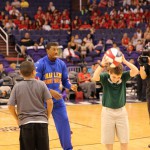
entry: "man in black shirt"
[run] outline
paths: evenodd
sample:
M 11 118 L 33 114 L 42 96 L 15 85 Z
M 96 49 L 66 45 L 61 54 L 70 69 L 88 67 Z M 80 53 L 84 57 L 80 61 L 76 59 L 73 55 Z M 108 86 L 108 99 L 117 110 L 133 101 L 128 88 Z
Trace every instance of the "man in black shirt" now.
M 148 106 L 149 118 L 150 120 L 150 53 L 149 51 L 148 62 L 148 63 L 144 65 L 140 64 L 140 75 L 142 79 L 146 79 L 147 80 L 146 84 L 147 82 L 146 93 L 147 104 Z M 148 147 L 150 148 L 150 144 Z

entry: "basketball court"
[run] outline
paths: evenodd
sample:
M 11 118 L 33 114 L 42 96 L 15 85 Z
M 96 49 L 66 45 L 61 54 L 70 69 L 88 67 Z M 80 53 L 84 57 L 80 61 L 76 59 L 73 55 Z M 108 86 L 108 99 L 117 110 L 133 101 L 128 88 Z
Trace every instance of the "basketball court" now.
M 88 105 L 79 104 L 75 105 L 67 105 L 68 115 L 70 120 L 71 130 L 73 131 L 72 138 L 72 142 L 74 149 L 75 150 L 102 150 L 105 148 L 104 147 L 101 143 L 100 129 L 101 125 L 100 116 L 101 118 L 101 108 L 102 108 L 101 104 L 92 105 L 90 104 Z M 147 110 L 147 106 L 146 102 L 142 102 L 144 103 L 127 103 L 126 106 L 128 113 L 129 117 L 130 129 L 130 137 L 129 150 L 148 150 L 148 144 L 150 144 L 150 127 Z M 0 112 L 0 150 L 18 150 L 19 148 L 19 129 L 18 129 L 15 121 L 8 111 L 6 107 L 1 105 Z M 59 142 L 58 136 L 56 132 L 55 126 L 52 118 L 50 118 L 49 125 L 50 145 L 50 149 L 53 150 L 62 150 L 62 149 Z M 120 150 L 119 143 L 117 139 L 115 139 L 114 150 Z

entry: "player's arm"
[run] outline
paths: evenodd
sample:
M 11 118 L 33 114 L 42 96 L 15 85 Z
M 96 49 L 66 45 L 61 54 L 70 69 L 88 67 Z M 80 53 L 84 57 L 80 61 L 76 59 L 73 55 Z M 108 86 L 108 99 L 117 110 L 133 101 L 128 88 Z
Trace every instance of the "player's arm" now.
M 12 105 L 8 105 L 8 108 L 12 116 L 13 116 L 19 126 L 18 122 L 18 118 L 15 108 L 16 107 Z
M 53 103 L 52 99 L 49 99 L 46 101 L 47 105 L 47 112 L 48 120 L 52 112 L 53 108 Z
M 36 78 L 40 79 L 41 80 L 43 76 L 43 63 L 38 61 L 38 62 L 35 63 L 36 73 Z
M 130 76 L 133 77 L 137 75 L 138 73 L 139 75 L 139 71 L 137 67 L 131 63 L 126 60 L 124 56 L 123 57 L 123 61 L 122 62 L 127 66 L 130 68 Z
M 145 71 L 145 67 L 144 66 L 140 66 L 140 75 L 142 79 L 146 79 L 147 77 L 147 75 Z
M 104 56 L 100 64 L 96 69 L 91 80 L 92 81 L 97 82 L 95 81 L 100 81 L 100 75 L 102 71 L 103 71 L 105 66 L 107 65 L 107 61 L 105 55 Z

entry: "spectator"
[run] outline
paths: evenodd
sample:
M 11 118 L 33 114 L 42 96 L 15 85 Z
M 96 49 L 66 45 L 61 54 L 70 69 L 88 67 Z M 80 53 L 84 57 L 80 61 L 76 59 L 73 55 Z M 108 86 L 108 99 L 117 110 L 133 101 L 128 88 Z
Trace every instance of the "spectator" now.
M 73 30 L 77 30 L 81 27 L 80 26 L 77 21 L 78 20 L 73 20 L 72 23 L 72 28 Z
M 27 30 L 28 28 L 28 24 L 26 24 L 24 20 L 21 20 L 20 24 L 18 25 L 18 29 L 21 30 Z
M 80 39 L 78 34 L 76 34 L 74 38 L 74 41 L 77 45 L 79 48 L 81 46 L 82 40 Z
M 19 8 L 21 7 L 20 1 L 16 0 L 15 0 L 10 4 L 14 7 Z
M 28 8 L 29 7 L 29 3 L 25 0 L 21 0 L 21 4 L 20 2 L 21 8 Z
M 47 44 L 45 39 L 43 38 L 45 37 L 40 37 L 38 41 L 38 46 L 44 46 L 45 49 L 46 45 Z
M 142 14 L 143 13 L 143 9 L 139 7 L 141 6 L 137 5 L 136 6 L 136 7 L 133 11 L 134 14 L 141 13 Z
M 0 21 L 4 19 L 5 17 L 5 12 L 4 11 L 0 11 Z
M 51 13 L 52 15 L 55 10 L 55 5 L 54 7 L 53 2 L 49 2 L 49 4 L 47 10 L 49 13 L 50 11 L 50 15 Z
M 135 46 L 136 46 L 138 42 L 138 38 L 136 33 L 135 32 L 131 40 L 131 41 L 134 47 Z
M 82 6 L 81 13 L 81 15 L 85 15 L 88 14 L 88 10 L 84 7 L 86 6 Z
M 143 34 L 141 29 L 137 29 L 136 34 L 137 34 L 137 38 L 140 39 L 142 39 Z
M 78 51 L 78 46 L 76 42 L 75 43 L 75 38 L 76 37 L 72 36 L 71 35 L 70 46 L 74 51 Z
M 12 10 L 12 7 L 9 1 L 7 1 L 6 0 L 5 11 L 10 12 L 8 11 Z
M 69 30 L 70 28 L 70 21 L 66 20 L 63 20 L 61 24 L 62 25 L 60 25 L 62 30 Z
M 87 49 L 85 45 L 85 43 L 86 42 L 82 41 L 80 49 L 81 57 L 81 58 L 83 61 L 84 63 L 84 59 L 87 55 Z
M 75 57 L 75 55 L 74 51 L 71 47 L 70 41 L 68 44 L 68 47 L 63 50 L 63 58 L 64 58 L 68 61 L 66 62 L 70 62 L 72 57 Z
M 143 44 L 142 40 L 139 39 L 137 42 L 136 47 L 136 51 L 140 53 L 143 51 Z
M 130 7 L 131 4 L 131 0 L 123 0 L 123 6 L 129 5 Z
M 92 4 L 89 5 L 89 9 L 90 13 L 97 11 L 98 7 L 96 0 L 93 0 Z
M 78 83 L 80 88 L 81 86 L 81 88 L 84 92 L 84 97 L 87 99 L 91 99 L 96 98 L 95 93 L 96 95 L 96 87 L 95 82 L 92 82 L 91 80 L 91 76 L 89 72 L 88 71 L 87 67 L 85 65 L 82 69 L 82 71 L 78 73 Z
M 144 33 L 144 39 L 148 39 L 147 38 L 150 34 L 150 28 L 149 25 L 146 29 L 146 31 Z
M 9 12 L 10 15 L 15 15 L 16 17 L 19 16 L 19 12 L 20 14 L 19 10 L 18 10 L 14 7 L 12 7 L 12 8 Z
M 91 25 L 88 23 L 86 22 L 88 21 L 84 21 L 84 23 L 80 26 L 80 30 L 87 30 L 91 29 Z
M 74 30 L 78 30 L 79 29 L 81 25 L 81 21 L 78 16 L 75 16 L 74 20 L 72 22 L 72 29 Z
M 107 3 L 108 7 L 114 7 L 115 5 L 115 0 L 108 0 L 108 5 Z
M 118 29 L 121 29 L 126 27 L 124 20 L 120 19 L 118 23 Z
M 8 76 L 7 75 L 7 74 L 4 69 L 4 66 L 2 62 L 0 62 L 0 85 L 3 81 L 4 77 Z
M 131 42 L 129 42 L 127 48 L 127 53 L 130 54 L 133 52 L 134 48 L 134 47 Z
M 113 44 L 113 40 L 110 38 L 109 37 L 106 41 L 106 44 Z
M 96 19 L 93 23 L 92 26 L 94 29 L 99 29 L 100 27 L 99 20 Z
M 100 63 L 96 62 L 92 64 L 91 69 L 89 73 L 90 73 L 91 77 L 93 77 L 93 75 L 96 69 L 99 65 L 99 64 Z
M 54 30 L 59 30 L 60 29 L 60 25 L 59 24 L 55 19 L 51 25 L 51 28 Z
M 108 2 L 107 0 L 101 0 L 99 4 L 98 3 L 98 7 L 106 8 L 105 7 L 107 6 Z
M 31 20 L 29 20 L 28 24 L 28 28 L 27 26 L 28 30 L 34 30 L 35 29 L 35 25 L 33 21 Z
M 24 57 L 25 55 L 26 57 L 26 48 L 29 46 L 33 46 L 34 45 L 34 41 L 30 38 L 30 34 L 26 32 L 23 38 L 21 39 L 20 44 L 21 51 Z
M 4 27 L 4 28 L 8 34 L 11 34 L 11 31 L 17 28 L 16 27 L 16 26 L 10 18 L 9 22 L 6 23 Z
M 45 21 L 44 25 L 42 27 L 43 30 L 50 31 L 51 29 L 50 24 L 49 26 L 48 21 Z
M 93 34 L 88 34 L 83 40 L 85 43 L 86 48 L 90 51 L 92 51 L 94 48 L 93 41 L 92 36 L 93 38 Z
M 125 33 L 124 32 L 123 37 L 121 41 L 122 41 L 122 45 L 126 47 L 127 47 L 130 41 L 130 38 L 129 38 L 127 33 Z
M 120 48 L 116 45 L 118 44 L 114 42 L 112 47 L 117 49 L 120 50 Z

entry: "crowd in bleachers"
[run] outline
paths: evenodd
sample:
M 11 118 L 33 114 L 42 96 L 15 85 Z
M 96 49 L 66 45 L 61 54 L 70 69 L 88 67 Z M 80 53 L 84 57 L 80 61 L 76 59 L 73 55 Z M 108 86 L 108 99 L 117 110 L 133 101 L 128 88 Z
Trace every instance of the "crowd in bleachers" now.
M 46 0 L 43 4 L 43 2 L 39 0 L 34 4 L 30 1 L 20 0 L 8 0 L 6 3 L 2 2 L 4 7 L 0 9 L 0 26 L 10 35 L 14 37 L 17 44 L 16 48 L 25 58 L 29 56 L 34 62 L 38 61 L 38 60 L 46 55 L 45 45 L 49 42 L 57 42 L 62 46 L 59 50 L 59 56 L 62 60 L 66 62 L 67 66 L 81 65 L 85 64 L 90 67 L 92 64 L 100 61 L 104 54 L 107 49 L 114 47 L 122 51 L 122 52 L 127 59 L 138 66 L 137 59 L 144 49 L 148 46 L 150 38 L 150 20 L 149 1 L 137 0 L 124 0 L 120 1 L 112 0 L 108 1 L 104 0 L 89 0 L 85 6 L 82 6 L 82 10 L 75 12 L 71 12 L 71 5 L 69 0 L 65 0 L 63 4 L 60 0 L 53 1 Z M 4 67 L 9 67 L 8 63 L 3 58 Z

